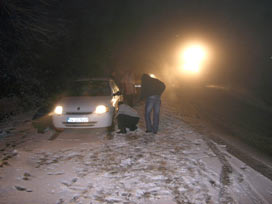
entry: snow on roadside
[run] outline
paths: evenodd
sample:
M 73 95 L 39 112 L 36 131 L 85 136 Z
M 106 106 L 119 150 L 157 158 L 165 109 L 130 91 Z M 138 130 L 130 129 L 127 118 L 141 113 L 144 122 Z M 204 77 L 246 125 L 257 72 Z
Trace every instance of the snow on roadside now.
M 129 204 L 138 203 L 157 203 L 162 200 L 164 204 L 177 203 L 203 204 L 224 203 L 269 203 L 269 199 L 272 200 L 272 182 L 257 173 L 227 153 L 224 148 L 210 141 L 204 136 L 196 132 L 182 121 L 169 106 L 163 104 L 161 112 L 161 121 L 159 133 L 155 135 L 145 133 L 142 119 L 139 128 L 136 132 L 130 132 L 125 135 L 114 133 L 112 139 L 108 140 L 105 134 L 102 138 L 102 143 L 82 143 L 76 146 L 58 149 L 53 151 L 49 147 L 27 154 L 26 159 L 27 167 L 21 166 L 23 172 L 28 171 L 23 177 L 29 179 L 24 191 L 35 201 L 35 190 L 54 198 L 56 203 L 80 203 L 84 204 L 113 203 L 125 203 Z M 143 106 L 137 106 L 137 110 L 143 119 Z M 254 176 L 258 181 L 259 185 L 254 188 Z M 6 191 L 0 186 L 0 196 Z M 266 193 L 258 192 L 265 187 Z M 54 143 L 58 144 L 63 140 L 55 140 Z M 36 188 L 39 184 L 43 185 L 42 189 Z M 11 181 L 9 185 L 16 186 Z M 9 180 L 3 176 L 2 180 Z M 30 188 L 34 192 L 27 192 Z M 46 203 L 46 201 L 40 202 L 35 203 Z

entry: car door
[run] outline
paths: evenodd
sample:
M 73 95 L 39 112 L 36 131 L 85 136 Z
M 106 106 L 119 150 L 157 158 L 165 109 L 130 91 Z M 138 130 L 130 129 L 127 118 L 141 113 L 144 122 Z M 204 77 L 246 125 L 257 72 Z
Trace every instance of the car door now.
M 113 80 L 110 80 L 110 85 L 112 89 L 113 93 L 113 99 L 112 97 L 113 105 L 116 109 L 117 111 L 118 109 L 118 102 L 121 101 L 122 101 L 122 96 L 120 91 L 118 87 Z

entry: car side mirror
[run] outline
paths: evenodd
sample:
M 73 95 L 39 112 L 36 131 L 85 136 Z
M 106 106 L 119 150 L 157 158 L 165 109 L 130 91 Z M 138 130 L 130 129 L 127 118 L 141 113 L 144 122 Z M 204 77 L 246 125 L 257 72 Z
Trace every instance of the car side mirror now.
M 117 93 L 113 93 L 113 96 L 120 96 L 121 94 L 121 92 L 119 91 L 115 92 Z

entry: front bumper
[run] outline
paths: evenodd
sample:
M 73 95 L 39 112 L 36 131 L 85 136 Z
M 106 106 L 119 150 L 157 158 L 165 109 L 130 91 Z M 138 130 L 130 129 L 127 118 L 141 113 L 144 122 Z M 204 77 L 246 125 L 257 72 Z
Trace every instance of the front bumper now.
M 57 128 L 61 129 L 68 128 L 99 128 L 108 127 L 112 125 L 113 116 L 113 112 L 107 112 L 103 114 L 96 114 L 94 113 L 83 115 L 82 114 L 78 115 L 73 114 L 71 115 L 67 114 L 59 115 L 53 115 L 52 120 L 54 127 Z M 88 118 L 88 122 L 68 122 L 68 118 L 71 118 L 69 117 L 76 118 Z

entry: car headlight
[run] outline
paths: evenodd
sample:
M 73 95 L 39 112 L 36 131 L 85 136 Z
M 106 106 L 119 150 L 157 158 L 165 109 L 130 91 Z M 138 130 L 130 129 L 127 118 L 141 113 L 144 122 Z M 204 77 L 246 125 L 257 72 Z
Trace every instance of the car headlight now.
M 108 111 L 109 110 L 108 107 L 107 107 L 103 105 L 100 105 L 96 107 L 95 113 L 100 114 L 102 114 Z
M 55 114 L 61 115 L 63 111 L 63 107 L 61 106 L 56 106 L 55 111 L 54 109 Z

